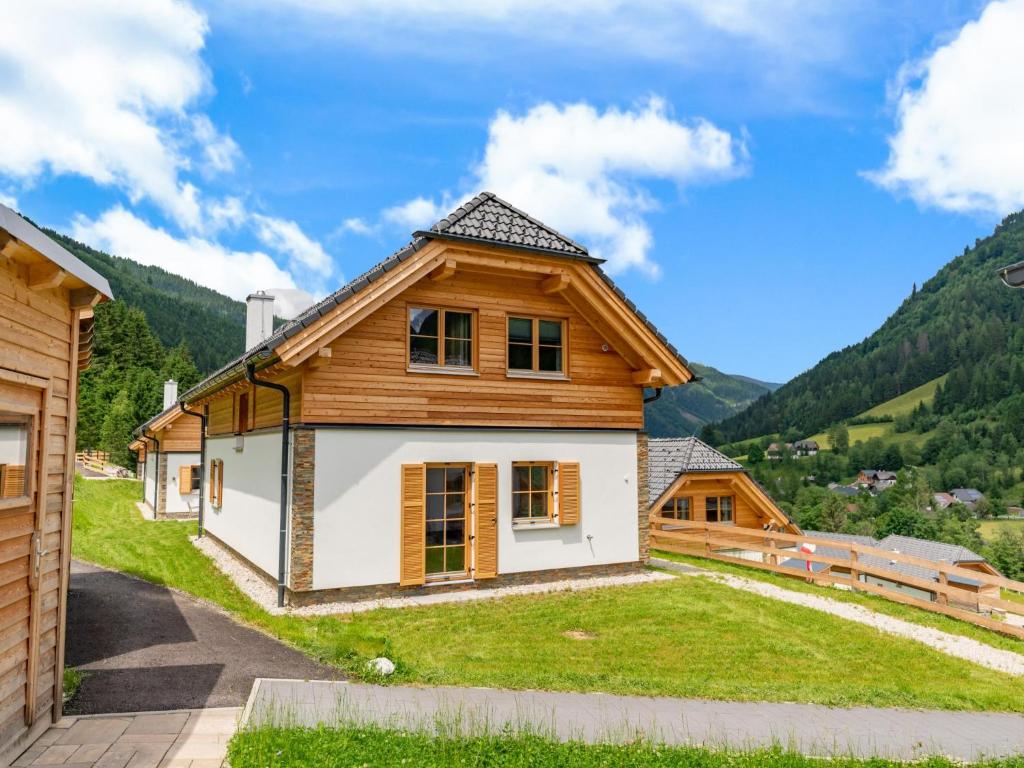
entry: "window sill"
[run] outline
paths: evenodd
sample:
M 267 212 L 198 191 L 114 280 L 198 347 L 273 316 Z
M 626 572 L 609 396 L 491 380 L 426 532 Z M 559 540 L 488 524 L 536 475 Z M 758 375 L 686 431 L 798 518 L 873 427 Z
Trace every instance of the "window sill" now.
M 479 377 L 479 372 L 473 369 L 438 366 L 416 365 L 410 365 L 406 369 L 407 373 L 436 374 L 456 376 Z
M 513 521 L 512 526 L 513 531 L 541 529 L 551 529 L 561 527 L 558 522 L 551 521 L 537 522 Z
M 563 373 L 548 372 L 530 371 L 507 370 L 506 375 L 507 378 L 524 379 L 554 381 L 570 381 L 570 377 Z

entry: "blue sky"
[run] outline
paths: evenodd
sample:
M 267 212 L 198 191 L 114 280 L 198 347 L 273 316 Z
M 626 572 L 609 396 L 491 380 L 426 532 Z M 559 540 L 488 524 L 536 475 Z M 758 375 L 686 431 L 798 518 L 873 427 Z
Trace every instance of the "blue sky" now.
M 911 290 L 1024 201 L 1024 112 L 1004 95 L 1022 92 L 1024 0 L 820 3 L 812 12 L 795 0 L 599 0 L 559 4 L 414 0 L 151 1 L 127 7 L 111 0 L 82 5 L 49 0 L 14 13 L 15 33 L 0 43 L 0 197 L 36 220 L 110 251 L 162 266 L 237 297 L 257 288 L 276 289 L 286 314 L 364 270 L 405 242 L 409 234 L 484 187 L 587 244 L 607 260 L 616 280 L 690 359 L 763 379 L 783 381 L 874 330 Z

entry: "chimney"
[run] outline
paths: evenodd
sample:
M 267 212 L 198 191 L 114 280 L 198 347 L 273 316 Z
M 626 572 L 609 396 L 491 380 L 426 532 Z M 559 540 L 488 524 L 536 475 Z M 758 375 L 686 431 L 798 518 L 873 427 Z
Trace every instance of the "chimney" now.
M 274 297 L 263 291 L 258 291 L 248 296 L 246 302 L 246 325 L 245 348 L 248 350 L 270 337 L 273 332 L 273 314 Z
M 163 408 L 165 410 L 174 405 L 178 398 L 178 383 L 173 379 L 169 379 L 164 384 Z

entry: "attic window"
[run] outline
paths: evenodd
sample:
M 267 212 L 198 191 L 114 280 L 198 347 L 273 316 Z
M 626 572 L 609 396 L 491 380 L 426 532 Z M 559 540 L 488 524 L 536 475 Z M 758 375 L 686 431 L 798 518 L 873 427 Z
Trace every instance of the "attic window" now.
M 706 498 L 706 521 L 710 523 L 733 523 L 733 496 L 709 497 Z
M 408 314 L 408 362 L 411 367 L 438 367 L 462 369 L 473 369 L 473 345 L 474 313 L 467 311 L 427 307 L 409 307 Z
M 519 317 L 509 316 L 507 328 L 507 367 L 510 372 L 532 372 L 542 374 L 564 374 L 565 368 L 564 344 L 566 321 L 562 319 L 554 319 Z

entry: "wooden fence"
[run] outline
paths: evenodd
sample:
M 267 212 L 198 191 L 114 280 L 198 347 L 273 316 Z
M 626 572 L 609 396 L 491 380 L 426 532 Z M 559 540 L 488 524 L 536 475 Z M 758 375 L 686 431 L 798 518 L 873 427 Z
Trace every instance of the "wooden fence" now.
M 110 463 L 110 456 L 109 452 L 89 451 L 76 452 L 75 458 L 76 462 L 89 469 L 99 472 L 105 472 L 105 467 Z
M 651 548 L 737 564 L 830 585 L 844 585 L 854 590 L 879 595 L 896 602 L 943 614 L 1008 635 L 1024 639 L 1024 628 L 993 616 L 993 611 L 1024 617 L 1024 602 L 1003 599 L 1003 590 L 1024 596 L 1024 583 L 971 569 L 851 542 L 737 527 L 733 525 L 685 521 L 651 515 Z M 896 564 L 926 569 L 937 574 L 934 579 L 897 570 Z M 926 599 L 898 590 L 902 586 L 931 594 L 935 599 Z M 783 560 L 799 561 L 801 568 L 782 565 Z M 817 571 L 802 566 L 808 563 L 828 566 Z M 798 551 L 805 544 L 814 545 L 815 552 Z M 870 577 L 892 584 L 888 586 L 866 581 Z M 955 583 L 965 579 L 978 587 Z M 828 555 L 819 553 L 823 549 L 831 551 Z

